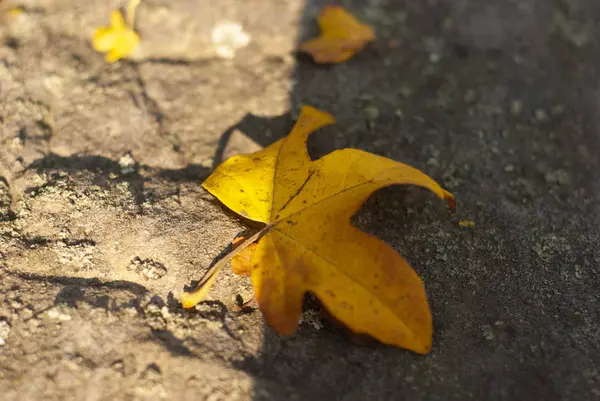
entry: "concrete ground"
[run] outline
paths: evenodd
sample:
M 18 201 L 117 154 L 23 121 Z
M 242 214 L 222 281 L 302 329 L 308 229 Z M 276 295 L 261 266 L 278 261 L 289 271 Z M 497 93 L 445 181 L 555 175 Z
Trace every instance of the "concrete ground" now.
M 337 2 L 376 28 L 378 40 L 351 61 L 337 66 L 317 66 L 293 51 L 298 42 L 317 34 L 315 19 L 324 2 L 313 0 L 144 0 L 139 8 L 137 27 L 143 42 L 133 60 L 109 65 L 91 48 L 90 37 L 123 2 L 71 0 L 0 1 L 0 387 L 3 400 L 205 400 L 585 400 L 600 399 L 600 143 L 598 110 L 600 99 L 600 2 L 593 0 L 353 0 Z M 208 299 L 193 311 L 183 311 L 176 302 L 182 289 L 199 276 L 244 226 L 199 186 L 215 164 L 232 153 L 267 145 L 287 133 L 302 103 L 334 113 L 338 121 L 309 144 L 314 155 L 339 147 L 357 147 L 419 167 L 455 194 L 459 207 L 454 215 L 427 191 L 396 186 L 376 193 L 355 218 L 356 225 L 388 242 L 406 257 L 424 279 L 434 318 L 434 350 L 426 357 L 383 345 L 356 346 L 344 331 L 319 318 L 315 309 L 308 309 L 295 336 L 283 339 L 266 326 L 259 310 L 238 311 L 235 298 L 250 299 L 250 283 L 227 272 L 217 282 Z M 225 20 L 240 23 L 252 40 L 231 59 L 220 59 L 210 37 L 214 26 Z M 475 222 L 471 227 L 459 224 L 463 219 Z

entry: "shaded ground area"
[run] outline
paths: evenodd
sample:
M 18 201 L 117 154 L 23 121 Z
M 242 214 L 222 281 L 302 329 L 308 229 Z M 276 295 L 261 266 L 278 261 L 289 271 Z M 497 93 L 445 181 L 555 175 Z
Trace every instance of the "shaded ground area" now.
M 325 68 L 291 55 L 296 42 L 317 33 L 315 19 L 324 1 L 147 1 L 140 6 L 138 23 L 143 45 L 134 61 L 108 65 L 90 48 L 89 37 L 120 2 L 35 1 L 3 2 L 0 56 L 0 385 L 6 400 L 69 399 L 285 399 L 562 400 L 600 398 L 599 360 L 600 278 L 600 175 L 598 119 L 600 60 L 600 4 L 593 0 L 431 1 L 381 0 L 339 2 L 377 29 L 378 41 L 348 63 Z M 355 218 L 355 224 L 390 243 L 409 260 L 425 281 L 434 318 L 433 353 L 424 357 L 380 345 L 361 347 L 350 342 L 345 333 L 307 311 L 296 336 L 282 339 L 265 326 L 259 311 L 237 311 L 236 294 L 247 300 L 253 291 L 247 282 L 228 273 L 218 280 L 209 300 L 190 313 L 177 306 L 178 293 L 201 273 L 243 227 L 199 186 L 215 163 L 233 153 L 265 145 L 286 134 L 302 103 L 334 113 L 338 121 L 309 144 L 315 155 L 347 145 L 391 157 L 422 169 L 455 194 L 459 209 L 452 215 L 426 191 L 395 187 L 378 192 Z M 210 29 L 223 19 L 240 22 L 253 40 L 231 60 L 218 59 L 212 51 Z M 23 5 L 24 13 L 6 13 L 12 5 Z M 474 228 L 458 224 L 465 219 L 474 222 Z

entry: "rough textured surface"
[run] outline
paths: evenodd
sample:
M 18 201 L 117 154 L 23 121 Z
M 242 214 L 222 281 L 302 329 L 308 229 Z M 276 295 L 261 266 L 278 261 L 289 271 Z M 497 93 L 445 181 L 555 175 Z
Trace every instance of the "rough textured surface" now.
M 205 1 L 146 0 L 139 9 L 138 27 L 143 44 L 134 61 L 107 65 L 88 43 L 94 28 L 106 23 L 110 10 L 123 4 L 117 1 L 25 0 L 22 13 L 6 12 L 17 2 L 1 2 L 0 51 L 0 388 L 6 400 L 223 399 L 390 399 L 441 400 L 600 399 L 599 359 L 600 279 L 600 145 L 598 113 L 600 81 L 600 3 L 594 0 L 428 0 L 339 1 L 378 31 L 377 41 L 350 62 L 332 67 L 317 66 L 290 53 L 298 41 L 316 34 L 315 17 L 324 2 L 311 0 Z M 333 112 L 339 121 L 310 145 L 316 155 L 336 147 L 352 146 L 391 157 L 421 168 L 456 194 L 460 209 L 452 216 L 426 192 L 409 188 L 389 188 L 375 195 L 355 219 L 356 224 L 387 241 L 406 257 L 425 280 L 436 325 L 433 352 L 425 357 L 378 345 L 363 348 L 350 342 L 344 332 L 309 311 L 295 337 L 281 338 L 265 327 L 259 311 L 237 311 L 234 296 L 251 297 L 249 283 L 228 273 L 218 280 L 209 300 L 190 313 L 176 303 L 179 292 L 217 257 L 243 225 L 225 212 L 199 185 L 214 163 L 234 152 L 269 143 L 286 133 L 302 102 Z M 231 60 L 217 59 L 211 49 L 210 29 L 222 19 L 240 22 L 253 40 Z

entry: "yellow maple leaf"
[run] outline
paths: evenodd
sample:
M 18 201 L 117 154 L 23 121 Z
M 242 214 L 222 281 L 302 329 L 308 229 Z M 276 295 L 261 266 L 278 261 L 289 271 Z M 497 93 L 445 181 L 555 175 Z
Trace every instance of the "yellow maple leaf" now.
M 429 177 L 417 169 L 387 158 L 356 149 L 341 149 L 314 161 L 310 159 L 306 146 L 308 135 L 321 127 L 335 122 L 331 115 L 305 105 L 291 133 L 286 137 L 255 153 L 233 156 L 220 165 L 201 185 L 233 211 L 245 217 L 265 224 L 264 228 L 246 241 L 253 245 L 244 249 L 240 244 L 233 252 L 235 273 L 250 274 L 258 303 L 268 323 L 281 334 L 288 335 L 294 332 L 301 313 L 303 296 L 309 291 L 315 294 L 333 316 L 355 332 L 368 334 L 383 342 L 425 354 L 431 349 L 432 329 L 431 315 L 422 281 L 401 255 L 382 241 L 352 226 L 350 219 L 372 193 L 383 187 L 395 184 L 410 184 L 428 188 L 454 207 L 454 197 Z M 199 292 L 183 293 L 182 302 L 184 307 L 192 307 L 206 295 L 206 286 L 199 286 Z M 214 280 L 214 274 L 203 281 L 209 284 Z
M 300 45 L 299 50 L 310 54 L 316 63 L 339 63 L 347 60 L 360 50 L 370 41 L 375 40 L 375 33 L 372 27 L 357 20 L 356 18 L 339 6 L 331 5 L 326 5 L 318 18 L 318 21 L 321 32 L 319 36 Z
M 105 59 L 108 63 L 113 63 L 120 59 L 127 57 L 133 53 L 140 43 L 139 35 L 133 29 L 133 25 L 135 9 L 140 0 L 133 0 L 129 3 L 127 15 L 128 19 L 126 24 L 122 14 L 119 10 L 114 10 L 111 14 L 109 27 L 102 27 L 97 29 L 93 37 L 93 46 L 96 51 L 103 52 L 107 52 Z

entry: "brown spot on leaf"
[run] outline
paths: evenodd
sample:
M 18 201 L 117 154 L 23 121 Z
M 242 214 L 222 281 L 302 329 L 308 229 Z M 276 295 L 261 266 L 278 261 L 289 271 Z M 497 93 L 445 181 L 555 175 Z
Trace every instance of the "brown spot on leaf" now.
M 345 301 L 342 301 L 338 304 L 340 308 L 348 310 L 353 310 L 353 306 Z

